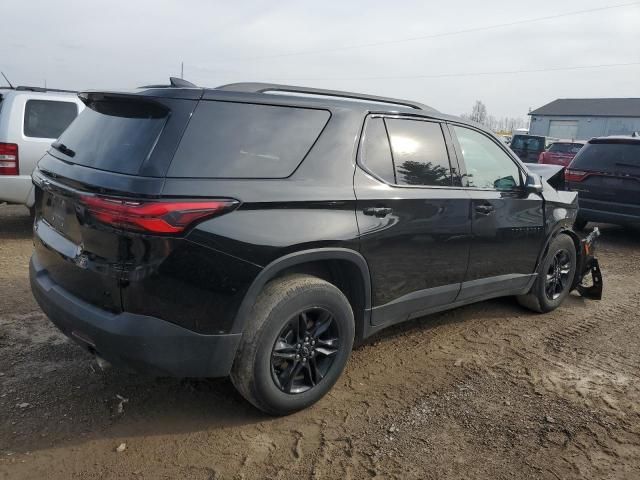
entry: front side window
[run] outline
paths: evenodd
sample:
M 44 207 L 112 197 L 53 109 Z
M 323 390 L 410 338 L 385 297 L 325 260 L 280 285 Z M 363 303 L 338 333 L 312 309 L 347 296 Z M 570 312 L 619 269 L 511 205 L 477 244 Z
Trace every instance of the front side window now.
M 57 139 L 76 117 L 78 113 L 78 108 L 76 104 L 72 102 L 41 100 L 28 100 L 25 105 L 24 122 L 23 130 L 25 136 L 40 138 Z
M 448 154 L 440 123 L 402 119 L 387 118 L 385 121 L 389 137 L 392 152 L 397 184 L 402 185 L 445 186 L 452 186 L 452 177 Z
M 466 165 L 466 176 L 469 187 L 503 190 L 513 190 L 521 186 L 520 170 L 512 159 L 495 143 L 487 136 L 469 128 L 454 126 L 454 130 Z

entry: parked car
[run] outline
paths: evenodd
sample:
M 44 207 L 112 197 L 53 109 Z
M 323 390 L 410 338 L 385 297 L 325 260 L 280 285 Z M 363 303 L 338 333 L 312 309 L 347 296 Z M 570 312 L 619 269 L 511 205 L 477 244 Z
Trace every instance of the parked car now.
M 21 86 L 14 88 L 0 88 L 0 202 L 23 204 L 31 208 L 34 203 L 34 198 L 31 174 L 37 162 L 44 154 L 52 143 L 67 127 L 85 106 L 77 97 L 77 92 L 64 91 Z
M 558 140 L 550 137 L 534 135 L 522 135 L 518 134 L 513 136 L 510 147 L 518 156 L 523 162 L 530 163 L 537 163 L 540 155 L 553 141 Z
M 167 375 L 199 377 L 230 376 L 238 391 L 255 406 L 271 414 L 286 414 L 312 405 L 329 390 L 341 374 L 354 343 L 398 322 L 494 297 L 514 295 L 527 307 L 538 312 L 553 311 L 597 264 L 571 229 L 577 212 L 577 193 L 557 191 L 525 166 L 489 131 L 413 102 L 358 94 L 265 84 L 234 84 L 207 90 L 173 79 L 171 88 L 147 88 L 132 92 L 91 92 L 79 94 L 87 108 L 43 157 L 33 175 L 36 187 L 35 249 L 30 266 L 31 289 L 43 310 L 62 331 L 92 353 L 115 364 Z
M 538 163 L 543 164 L 550 164 L 568 166 L 573 159 L 584 145 L 586 142 L 582 141 L 568 140 L 562 140 L 551 143 L 547 150 L 541 153 L 538 159 Z
M 565 171 L 565 177 L 568 188 L 579 193 L 579 214 L 576 224 L 577 228 L 584 228 L 587 222 L 603 222 L 623 225 L 640 226 L 640 136 L 612 136 L 590 139 Z

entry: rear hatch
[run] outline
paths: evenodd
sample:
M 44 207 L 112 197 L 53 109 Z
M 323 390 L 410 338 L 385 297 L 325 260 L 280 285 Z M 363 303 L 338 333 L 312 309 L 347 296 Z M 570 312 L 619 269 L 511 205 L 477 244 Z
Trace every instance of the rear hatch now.
M 566 178 L 570 188 L 579 192 L 579 198 L 623 204 L 640 205 L 640 139 L 630 137 L 626 138 L 593 139 L 583 148 L 570 165 L 566 172 Z
M 201 92 L 194 91 L 194 99 L 180 99 L 114 94 L 80 94 L 87 107 L 43 157 L 32 175 L 36 186 L 35 259 L 40 270 L 45 270 L 53 281 L 78 297 L 98 307 L 115 312 L 122 311 L 120 287 L 131 259 L 134 234 L 123 230 L 168 229 L 170 225 L 157 219 L 168 212 L 159 212 L 155 200 L 161 193 L 166 169 Z
M 582 148 L 582 144 L 572 143 L 557 142 L 552 144 L 544 154 L 544 163 L 567 166 L 580 150 Z

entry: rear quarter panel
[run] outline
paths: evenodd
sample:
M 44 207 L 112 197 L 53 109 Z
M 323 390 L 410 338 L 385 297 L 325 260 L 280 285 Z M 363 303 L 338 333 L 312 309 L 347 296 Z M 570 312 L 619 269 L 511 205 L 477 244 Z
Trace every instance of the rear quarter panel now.
M 135 252 L 139 273 L 122 291 L 125 310 L 149 315 L 164 305 L 180 305 L 174 312 L 182 317 L 181 323 L 192 322 L 191 328 L 208 333 L 227 331 L 232 327 L 238 307 L 259 272 L 269 263 L 290 253 L 322 247 L 338 247 L 359 250 L 353 183 L 356 149 L 363 116 L 352 111 L 335 109 L 329 123 L 303 162 L 288 179 L 215 179 L 167 178 L 162 192 L 163 196 L 216 197 L 234 198 L 242 203 L 233 212 L 202 222 L 181 241 L 165 246 L 172 252 L 167 256 L 159 250 L 155 253 L 141 238 L 133 240 L 131 251 Z

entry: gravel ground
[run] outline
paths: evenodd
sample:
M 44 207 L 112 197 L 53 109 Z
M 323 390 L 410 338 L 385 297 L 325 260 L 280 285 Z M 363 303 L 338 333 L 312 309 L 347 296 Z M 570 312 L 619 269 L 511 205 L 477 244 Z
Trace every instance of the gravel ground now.
M 90 356 L 55 330 L 35 304 L 28 287 L 27 268 L 32 246 L 29 218 L 25 209 L 0 205 L 0 479 L 186 478 L 193 479 L 383 478 L 566 479 L 579 478 L 640 479 L 640 338 L 638 327 L 640 300 L 640 234 L 605 226 L 599 252 L 605 280 L 605 298 L 599 303 L 572 295 L 559 310 L 546 315 L 530 314 L 510 299 L 491 301 L 424 318 L 389 330 L 353 352 L 346 371 L 329 395 L 313 408 L 285 418 L 270 418 L 259 413 L 240 398 L 228 380 L 192 380 L 154 379 L 112 370 L 101 372 Z

